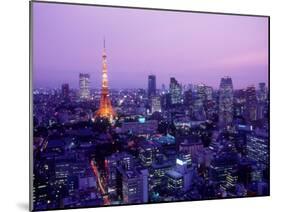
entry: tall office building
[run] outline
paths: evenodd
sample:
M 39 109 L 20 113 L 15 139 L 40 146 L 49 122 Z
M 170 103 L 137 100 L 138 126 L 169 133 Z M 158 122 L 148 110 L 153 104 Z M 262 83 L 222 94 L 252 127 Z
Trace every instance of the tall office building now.
M 107 175 L 107 191 L 111 199 L 113 199 L 117 198 L 118 194 L 118 171 L 117 169 L 118 167 L 125 171 L 132 170 L 132 169 L 134 166 L 134 161 L 132 156 L 131 155 L 124 152 L 117 152 L 108 157 L 105 158 L 105 167 Z
M 193 94 L 191 89 L 189 89 L 185 91 L 184 94 L 184 102 L 185 106 L 189 107 L 188 108 L 192 106 L 193 102 Z
M 159 96 L 154 96 L 153 98 L 152 96 L 151 103 L 152 106 L 151 107 L 151 113 L 157 112 L 161 112 L 161 100 Z
M 242 116 L 245 114 L 246 95 L 246 90 L 244 89 L 238 89 L 240 90 L 236 90 L 234 96 L 234 115 L 237 116 L 241 117 Z
M 206 95 L 205 90 L 206 86 L 202 83 L 201 83 L 196 86 L 197 90 L 197 99 L 201 101 L 202 103 L 203 105 L 203 103 L 206 99 Z
M 161 91 L 162 96 L 164 94 L 166 94 L 166 89 L 165 84 L 162 84 Z
M 201 83 L 195 86 L 195 98 L 193 102 L 193 112 L 192 110 L 193 115 L 196 120 L 200 120 L 202 121 L 206 119 L 206 115 L 204 107 L 204 103 L 206 102 L 206 95 L 205 90 L 206 86 L 202 83 Z
M 161 96 L 161 102 L 163 109 L 167 109 L 170 108 L 171 104 L 171 97 L 170 93 L 165 93 L 165 94 Z
M 257 99 L 256 90 L 254 86 L 248 86 L 246 90 L 246 117 L 248 121 L 255 121 L 257 118 Z
M 149 75 L 148 78 L 148 98 L 152 98 L 151 97 L 156 95 L 156 76 L 154 75 Z
M 208 101 L 212 101 L 213 99 L 213 88 L 210 86 L 205 86 L 205 92 L 206 100 Z
M 263 102 L 267 100 L 267 91 L 266 84 L 264 82 L 260 82 L 262 83 L 259 83 L 259 88 L 257 93 L 257 97 L 259 102 Z
M 268 142 L 268 137 L 263 135 L 247 135 L 247 143 L 246 147 L 247 153 L 247 157 L 252 160 L 258 163 L 264 167 L 267 167 L 269 161 Z
M 160 145 L 155 142 L 148 142 L 146 143 L 142 143 L 139 148 L 138 150 L 139 152 L 138 158 L 140 159 L 142 165 L 146 167 L 151 166 L 151 165 L 154 161 L 155 160 L 155 156 L 160 152 Z
M 233 119 L 233 88 L 232 79 L 229 77 L 223 77 L 221 80 L 219 90 L 219 122 L 220 126 L 225 126 L 230 125 Z
M 181 86 L 173 76 L 171 79 L 170 77 L 170 90 L 171 100 L 171 104 L 179 104 L 181 103 L 182 95 L 182 88 Z
M 183 190 L 184 186 L 183 180 L 183 176 L 182 174 L 178 172 L 173 170 L 170 170 L 166 172 L 167 184 L 167 189 L 172 192 L 179 192 Z
M 62 95 L 63 99 L 68 99 L 69 97 L 69 84 L 65 83 L 67 84 L 62 84 Z
M 236 153 L 231 153 L 231 152 L 226 154 L 219 156 L 221 157 L 216 156 L 211 162 L 210 165 L 209 174 L 210 180 L 215 181 L 213 182 L 218 182 L 221 184 L 227 183 L 226 182 L 227 173 L 230 172 L 235 171 L 237 168 L 238 158 Z
M 227 170 L 226 173 L 225 182 L 222 186 L 221 184 L 221 189 L 224 191 L 228 192 L 229 191 L 233 191 L 237 185 L 238 179 L 237 171 L 235 170 Z
M 261 119 L 265 118 L 268 112 L 268 93 L 266 85 L 264 82 L 260 82 L 262 83 L 259 83 L 259 87 L 257 91 L 257 119 Z
M 127 204 L 140 203 L 144 203 L 148 202 L 148 172 L 146 169 L 140 170 L 135 170 L 137 169 L 126 171 L 122 169 L 119 169 L 120 172 L 122 177 L 122 191 L 123 203 Z
M 80 97 L 81 99 L 86 100 L 90 99 L 90 76 L 89 74 L 81 73 L 79 75 L 79 87 L 80 91 L 79 89 Z
M 194 168 L 192 167 L 192 163 L 191 154 L 187 153 L 181 153 L 180 157 L 176 159 L 176 171 L 181 174 L 182 174 L 183 178 L 183 185 L 184 191 L 188 191 L 191 188 L 193 177 L 195 174 Z

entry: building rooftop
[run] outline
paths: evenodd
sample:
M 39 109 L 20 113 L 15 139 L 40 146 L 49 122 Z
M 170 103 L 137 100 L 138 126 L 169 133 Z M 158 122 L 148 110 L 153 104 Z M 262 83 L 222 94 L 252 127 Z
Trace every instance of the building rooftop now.
M 167 172 L 166 173 L 169 177 L 177 179 L 182 178 L 182 174 L 179 173 L 179 172 L 172 170 L 170 170 Z

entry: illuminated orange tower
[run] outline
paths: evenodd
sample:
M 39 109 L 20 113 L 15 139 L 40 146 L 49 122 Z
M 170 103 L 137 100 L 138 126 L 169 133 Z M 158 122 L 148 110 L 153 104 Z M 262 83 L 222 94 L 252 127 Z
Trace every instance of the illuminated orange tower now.
M 102 57 L 102 86 L 101 93 L 100 104 L 99 108 L 96 112 L 95 117 L 108 118 L 111 122 L 116 115 L 116 114 L 113 108 L 112 107 L 111 102 L 109 96 L 108 82 L 107 69 L 107 62 L 106 58 L 107 58 L 105 50 L 105 39 L 104 41 L 104 45 Z

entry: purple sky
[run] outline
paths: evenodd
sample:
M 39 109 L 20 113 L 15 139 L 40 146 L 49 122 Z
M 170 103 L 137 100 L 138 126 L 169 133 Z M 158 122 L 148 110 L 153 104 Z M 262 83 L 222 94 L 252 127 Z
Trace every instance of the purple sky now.
M 103 38 L 105 35 L 108 60 L 109 88 L 147 88 L 147 78 L 149 74 L 156 74 L 158 89 L 164 82 L 168 87 L 169 77 L 174 77 L 181 83 L 185 84 L 192 83 L 196 84 L 201 82 L 215 87 L 219 86 L 220 78 L 227 75 L 232 77 L 235 89 L 260 82 L 268 82 L 268 25 L 267 18 L 259 17 L 234 16 L 196 13 L 158 11 L 100 7 L 42 3 L 33 3 L 33 77 L 34 87 L 48 87 L 58 88 L 63 83 L 69 83 L 71 87 L 78 88 L 78 76 L 80 72 L 91 73 L 91 88 L 101 88 L 101 77 Z

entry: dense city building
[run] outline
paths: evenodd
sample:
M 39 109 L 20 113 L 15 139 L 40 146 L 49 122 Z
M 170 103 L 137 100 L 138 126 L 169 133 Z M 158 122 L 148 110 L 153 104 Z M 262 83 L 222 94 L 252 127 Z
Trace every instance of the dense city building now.
M 151 97 L 156 95 L 156 76 L 154 75 L 149 75 L 148 78 L 148 98 L 152 98 Z
M 67 100 L 68 99 L 69 99 L 70 92 L 69 88 L 69 84 L 65 83 L 67 84 L 62 84 L 62 90 L 61 88 L 62 92 L 62 97 Z
M 79 88 L 80 98 L 83 100 L 89 100 L 90 98 L 90 75 L 85 73 L 80 73 L 79 76 Z
M 247 107 L 246 113 L 246 117 L 248 121 L 253 121 L 257 120 L 257 97 L 256 90 L 255 86 L 248 86 L 246 90 L 246 109 Z
M 226 126 L 231 124 L 233 119 L 233 88 L 232 79 L 229 77 L 223 77 L 221 80 L 219 88 L 219 124 L 222 126 Z
M 173 105 L 182 103 L 182 87 L 174 77 L 170 78 L 170 89 L 169 89 L 171 100 L 171 104 Z
M 156 75 L 148 76 L 148 90 L 143 88 L 127 89 L 109 89 L 108 83 L 105 45 L 102 56 L 102 89 L 91 89 L 92 98 L 90 94 L 89 74 L 79 74 L 79 89 L 70 89 L 68 83 L 63 84 L 60 89 L 33 89 L 34 105 L 33 109 L 34 117 L 34 206 L 36 210 L 57 209 L 68 207 L 80 207 L 161 202 L 265 195 L 269 195 L 269 151 L 268 90 L 265 83 L 259 83 L 257 89 L 254 85 L 235 90 L 231 77 L 222 77 L 218 89 L 202 83 L 183 85 L 174 78 L 170 78 L 170 85 L 167 91 L 164 85 L 158 93 L 156 89 Z
M 260 82 L 262 83 L 259 83 L 259 86 L 257 96 L 258 101 L 262 102 L 266 101 L 268 96 L 266 84 L 264 82 Z
M 151 113 L 157 112 L 161 112 L 161 101 L 160 96 L 155 96 L 151 98 Z
M 269 33 L 270 17 L 262 15 L 213 14 L 208 12 L 192 13 L 176 11 L 160 11 L 102 6 L 58 4 L 54 2 L 30 0 L 31 49 L 30 116 L 30 211 L 39 211 L 176 202 L 264 196 L 270 196 L 270 102 L 270 68 Z M 19 102 L 17 108 L 22 107 L 20 98 L 9 89 L 18 85 L 14 80 L 20 76 L 14 73 L 14 78 L 1 77 L 10 84 L 2 91 L 12 99 Z M 20 112 L 15 109 L 12 113 L 2 110 L 11 122 L 0 121 L 5 125 L 24 127 L 16 114 Z M 18 132 L 14 130 L 2 143 L 13 143 L 16 149 L 23 140 L 15 141 L 11 137 Z M 12 189 L 6 195 L 17 197 L 13 184 L 1 181 Z M 18 169 L 9 159 L 3 163 L 10 164 L 11 169 Z M 13 53 L 18 51 L 18 46 L 16 42 L 11 47 Z M 11 156 L 20 160 L 24 159 L 11 151 Z M 8 175 L 10 170 L 1 169 L 3 175 Z M 2 101 L 2 105 L 9 104 L 13 108 L 9 101 Z M 21 62 L 14 58 L 13 63 Z
M 268 163 L 269 156 L 268 147 L 268 139 L 267 135 L 253 135 L 249 134 L 248 136 L 247 134 L 247 146 L 246 144 L 247 157 L 252 160 L 256 162 L 264 167 L 267 167 Z

